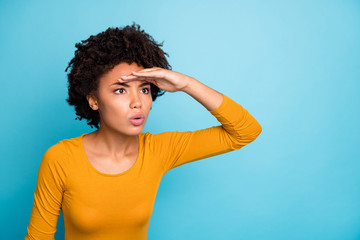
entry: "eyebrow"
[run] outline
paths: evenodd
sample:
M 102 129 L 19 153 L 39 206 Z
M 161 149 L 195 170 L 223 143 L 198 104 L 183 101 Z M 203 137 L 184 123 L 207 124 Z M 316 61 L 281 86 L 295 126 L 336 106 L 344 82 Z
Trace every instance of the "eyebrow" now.
M 127 87 L 130 87 L 128 84 L 119 82 L 114 82 L 116 83 L 111 84 L 111 86 L 114 85 L 119 85 Z M 146 85 L 150 85 L 150 82 L 146 82 L 141 84 L 140 83 L 139 87 L 146 86 Z

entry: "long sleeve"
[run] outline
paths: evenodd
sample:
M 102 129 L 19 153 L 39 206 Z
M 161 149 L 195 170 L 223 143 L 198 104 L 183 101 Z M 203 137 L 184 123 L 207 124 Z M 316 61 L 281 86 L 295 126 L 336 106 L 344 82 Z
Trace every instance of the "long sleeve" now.
M 54 234 L 55 236 L 57 222 L 62 203 L 63 192 L 65 191 L 66 169 L 63 164 L 65 155 L 60 145 L 56 144 L 48 149 L 45 153 L 40 164 L 37 177 L 37 185 L 34 194 L 34 200 L 29 224 L 27 228 L 27 235 L 25 236 L 25 240 L 43 240 L 54 239 Z
M 261 126 L 251 114 L 239 104 L 230 98 L 223 94 L 223 100 L 220 106 L 216 109 L 210 112 L 222 124 L 220 125 L 195 131 L 177 132 L 179 131 L 165 132 L 158 134 L 156 143 L 160 149 L 163 149 L 164 156 L 163 161 L 164 171 L 166 172 L 171 169 L 186 163 L 206 158 L 239 149 L 253 141 L 258 137 L 262 130 Z

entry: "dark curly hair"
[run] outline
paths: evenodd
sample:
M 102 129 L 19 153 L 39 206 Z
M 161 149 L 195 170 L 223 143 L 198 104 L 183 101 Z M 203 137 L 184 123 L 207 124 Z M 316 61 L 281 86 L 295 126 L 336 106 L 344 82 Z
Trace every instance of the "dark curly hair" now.
M 163 43 L 158 43 L 148 34 L 144 30 L 140 30 L 140 25 L 134 23 L 130 26 L 126 26 L 122 28 L 109 28 L 105 31 L 94 36 L 92 35 L 87 39 L 75 44 L 76 50 L 73 59 L 69 62 L 68 66 L 65 70 L 66 73 L 70 66 L 71 70 L 68 74 L 68 99 L 65 99 L 69 105 L 74 105 L 77 117 L 75 119 L 81 120 L 85 118 L 89 126 L 99 128 L 100 116 L 98 111 L 94 111 L 89 105 L 86 97 L 90 94 L 97 96 L 97 92 L 100 77 L 108 72 L 120 63 L 125 62 L 129 64 L 136 63 L 144 68 L 159 67 L 167 69 L 172 69 L 165 56 L 170 56 L 162 50 Z M 157 97 L 166 93 L 155 85 L 151 83 L 151 91 L 152 101 L 155 101 Z

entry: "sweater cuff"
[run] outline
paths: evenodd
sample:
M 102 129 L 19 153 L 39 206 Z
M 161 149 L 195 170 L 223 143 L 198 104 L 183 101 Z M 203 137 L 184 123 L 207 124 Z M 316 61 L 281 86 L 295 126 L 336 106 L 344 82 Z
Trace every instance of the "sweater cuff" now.
M 244 109 L 241 105 L 230 98 L 227 95 L 223 94 L 223 100 L 220 106 L 217 108 L 209 112 L 213 115 L 213 116 L 217 118 L 220 123 L 225 124 L 229 124 L 233 125 L 236 121 L 237 124 L 242 122 L 243 120 L 247 118 L 248 113 L 246 109 Z
M 227 104 L 225 103 L 229 100 L 226 98 L 228 98 L 225 94 L 221 93 L 223 95 L 223 99 L 221 104 L 220 105 L 220 106 L 215 109 L 209 112 L 214 115 L 214 114 L 222 112 L 222 109 L 225 107 L 223 106 Z

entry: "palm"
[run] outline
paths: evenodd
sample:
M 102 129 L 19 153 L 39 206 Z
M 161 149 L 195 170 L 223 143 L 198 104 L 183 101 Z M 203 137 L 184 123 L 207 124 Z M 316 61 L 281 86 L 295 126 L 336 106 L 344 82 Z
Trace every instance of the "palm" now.
M 161 89 L 165 91 L 171 92 L 175 92 L 183 89 L 186 85 L 189 76 L 173 71 L 161 68 L 154 67 L 154 68 L 143 69 L 139 71 L 135 72 L 132 73 L 132 74 L 122 78 L 124 80 L 144 80 L 148 81 L 152 83 Z
M 154 84 L 159 88 L 165 91 L 170 92 L 176 92 L 177 90 L 178 89 L 174 86 L 175 85 L 166 80 L 162 79 L 154 79 L 149 81 Z

